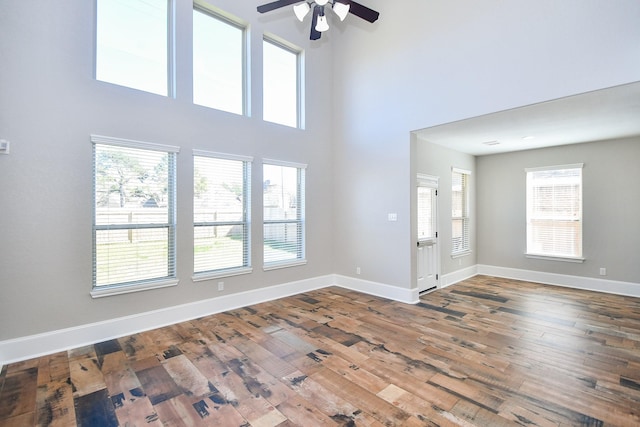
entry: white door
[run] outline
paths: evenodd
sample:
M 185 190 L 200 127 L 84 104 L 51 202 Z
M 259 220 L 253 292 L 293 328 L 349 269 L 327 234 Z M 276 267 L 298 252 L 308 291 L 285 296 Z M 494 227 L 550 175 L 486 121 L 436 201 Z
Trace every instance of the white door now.
M 439 254 L 437 224 L 437 204 L 438 178 L 430 176 L 419 174 L 417 181 L 417 282 L 418 293 L 437 288 L 439 277 Z

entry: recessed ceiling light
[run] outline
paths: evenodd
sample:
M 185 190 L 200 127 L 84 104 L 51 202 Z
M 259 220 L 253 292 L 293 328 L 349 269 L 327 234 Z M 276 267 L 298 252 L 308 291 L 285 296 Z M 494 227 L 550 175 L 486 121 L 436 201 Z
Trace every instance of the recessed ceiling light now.
M 496 140 L 491 140 L 493 141 L 488 141 L 481 143 L 485 145 L 492 146 L 499 145 L 500 143 L 500 142 Z

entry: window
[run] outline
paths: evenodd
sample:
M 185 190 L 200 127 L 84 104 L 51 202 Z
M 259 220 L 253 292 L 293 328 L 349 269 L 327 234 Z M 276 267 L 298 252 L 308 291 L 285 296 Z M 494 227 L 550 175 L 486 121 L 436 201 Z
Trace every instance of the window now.
M 452 255 L 465 255 L 471 251 L 470 242 L 469 193 L 469 186 L 470 172 L 453 167 L 452 175 Z
M 169 0 L 97 0 L 96 51 L 96 79 L 165 96 L 169 94 Z
M 272 161 L 265 161 L 263 168 L 264 243 L 264 260 L 265 268 L 293 265 L 305 262 L 305 247 L 304 243 L 305 227 L 305 166 Z
M 526 169 L 527 215 L 527 255 L 571 259 L 582 262 L 582 164 L 575 164 L 540 168 Z
M 196 275 L 204 278 L 237 274 L 250 272 L 250 208 L 251 158 L 233 156 L 194 150 L 194 271 Z
M 193 10 L 193 103 L 237 114 L 245 114 L 245 29 L 238 24 L 202 8 L 195 6 Z
M 105 295 L 177 284 L 175 256 L 175 195 L 176 155 L 179 149 L 175 147 L 97 136 L 91 136 L 94 147 L 93 285 L 92 295 L 96 297 Z
M 299 51 L 266 37 L 263 41 L 263 119 L 267 121 L 293 127 L 302 127 L 300 116 L 301 95 L 300 82 L 301 55 Z

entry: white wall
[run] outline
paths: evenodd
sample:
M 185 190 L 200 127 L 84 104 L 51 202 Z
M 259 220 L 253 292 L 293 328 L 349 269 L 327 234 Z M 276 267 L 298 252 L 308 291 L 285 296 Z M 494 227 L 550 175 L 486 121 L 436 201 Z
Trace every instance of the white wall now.
M 11 155 L 0 157 L 0 327 L 0 340 L 75 326 L 332 273 L 331 249 L 332 203 L 332 179 L 330 119 L 331 115 L 331 75 L 332 51 L 330 43 L 310 46 L 306 26 L 303 32 L 289 15 L 257 16 L 254 2 L 216 0 L 214 5 L 250 23 L 252 117 L 242 117 L 191 104 L 191 1 L 177 1 L 177 98 L 171 99 L 97 81 L 93 79 L 94 0 L 20 1 L 0 0 L 0 138 L 11 140 Z M 92 300 L 89 294 L 91 289 L 92 149 L 90 133 L 181 146 L 178 162 L 178 287 L 169 288 Z M 253 275 L 225 278 L 225 292 L 217 292 L 217 281 L 192 282 L 192 152 L 193 148 L 253 156 Z M 261 240 L 262 158 L 307 163 L 307 265 L 263 273 Z M 307 129 L 303 131 L 262 122 L 262 31 L 273 33 L 307 49 L 307 82 L 329 81 L 326 85 L 307 84 Z
M 534 1 L 476 0 L 405 0 L 399 2 L 368 0 L 366 4 L 382 13 L 376 24 L 352 21 L 340 43 L 335 44 L 335 170 L 336 237 L 334 243 L 337 273 L 354 276 L 356 266 L 361 266 L 362 278 L 405 288 L 413 287 L 412 233 L 410 221 L 413 175 L 417 170 L 411 144 L 410 131 L 470 117 L 640 80 L 640 3 L 635 0 L 602 1 L 598 0 Z M 398 222 L 386 222 L 387 212 L 398 212 Z
M 640 137 L 626 139 L 586 143 L 478 157 L 477 161 L 478 179 L 478 263 L 484 265 L 635 283 L 640 283 L 640 265 L 637 254 L 640 246 L 640 235 L 637 214 L 640 210 L 640 198 L 634 184 L 640 182 Z M 526 258 L 526 177 L 525 168 L 577 163 L 584 163 L 583 174 L 583 249 L 584 263 L 573 263 Z M 601 266 L 607 269 L 606 277 L 599 276 Z

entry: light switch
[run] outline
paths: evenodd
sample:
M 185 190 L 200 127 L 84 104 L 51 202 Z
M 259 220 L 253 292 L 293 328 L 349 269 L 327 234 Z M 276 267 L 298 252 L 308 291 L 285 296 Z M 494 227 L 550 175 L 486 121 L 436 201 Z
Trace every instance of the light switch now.
M 397 213 L 388 213 L 388 221 L 394 222 L 392 221 L 397 221 Z
M 0 139 L 0 154 L 9 154 L 10 150 L 10 143 L 8 140 Z

